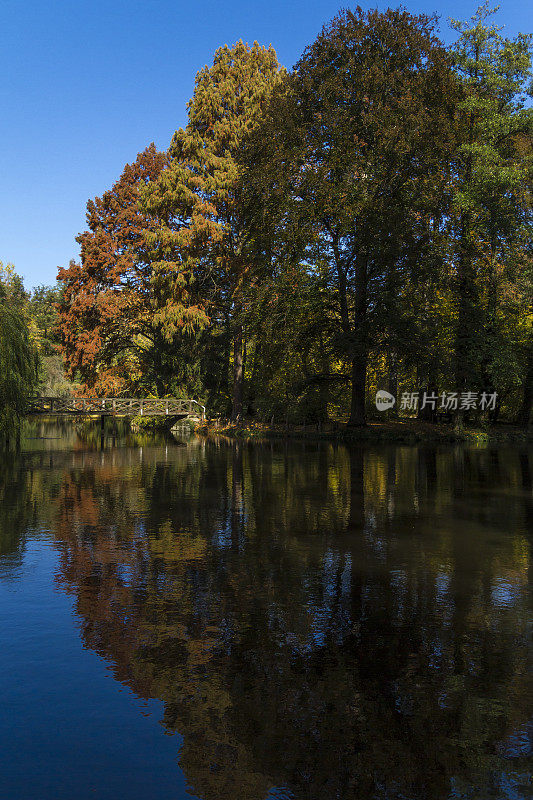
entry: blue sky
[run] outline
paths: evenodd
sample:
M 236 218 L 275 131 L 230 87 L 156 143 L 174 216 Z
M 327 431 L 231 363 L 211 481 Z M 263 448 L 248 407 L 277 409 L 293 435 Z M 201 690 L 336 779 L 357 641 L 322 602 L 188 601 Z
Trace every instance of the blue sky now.
M 185 123 L 185 104 L 191 95 L 197 70 L 211 61 L 216 47 L 240 39 L 274 45 L 281 63 L 291 67 L 326 22 L 347 2 L 340 0 L 271 0 L 267 3 L 230 0 L 197 4 L 166 0 L 1 0 L 0 11 L 0 261 L 13 263 L 28 287 L 54 282 L 58 265 L 65 265 L 79 254 L 74 237 L 84 228 L 86 199 L 102 194 L 119 176 L 124 165 L 150 142 L 165 150 L 175 129 Z M 405 5 L 412 12 L 439 13 L 445 40 L 452 36 L 446 23 L 447 17 L 469 18 L 479 3 L 468 0 L 415 0 Z M 498 16 L 508 35 L 533 31 L 533 6 L 526 0 L 509 0 L 503 3 Z M 376 5 L 359 1 L 364 8 Z

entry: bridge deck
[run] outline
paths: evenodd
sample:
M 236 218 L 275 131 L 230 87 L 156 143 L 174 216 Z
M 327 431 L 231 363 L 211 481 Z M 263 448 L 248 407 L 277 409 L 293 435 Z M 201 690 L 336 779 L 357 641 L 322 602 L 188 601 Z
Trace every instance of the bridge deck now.
M 38 397 L 31 400 L 28 411 L 32 415 L 89 415 L 122 416 L 134 417 L 139 416 L 158 416 L 177 417 L 198 416 L 203 419 L 205 415 L 205 407 L 196 401 L 188 399 L 174 399 L 104 398 L 74 397 Z

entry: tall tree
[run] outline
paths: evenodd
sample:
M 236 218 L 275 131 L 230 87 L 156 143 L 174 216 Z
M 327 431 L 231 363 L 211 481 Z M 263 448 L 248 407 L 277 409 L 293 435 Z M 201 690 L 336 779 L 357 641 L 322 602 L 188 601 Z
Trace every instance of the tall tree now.
M 464 94 L 457 107 L 457 124 L 458 142 L 454 160 L 454 195 L 450 218 L 452 232 L 456 306 L 455 375 L 457 390 L 480 387 L 487 390 L 486 381 L 493 383 L 491 368 L 497 348 L 497 323 L 499 299 L 502 293 L 502 283 L 509 277 L 505 265 L 512 260 L 513 250 L 523 246 L 524 238 L 531 240 L 533 225 L 530 189 L 533 166 L 532 151 L 523 145 L 533 130 L 533 111 L 525 105 L 531 74 L 531 35 L 520 34 L 513 40 L 502 37 L 499 28 L 488 22 L 494 12 L 486 1 L 469 22 L 451 22 L 459 36 L 451 51 L 456 72 L 461 81 Z M 456 422 L 463 423 L 459 414 Z
M 158 223 L 142 210 L 139 202 L 140 188 L 156 180 L 166 165 L 166 155 L 157 151 L 152 143 L 139 155 L 134 163 L 126 165 L 120 179 L 101 197 L 87 203 L 87 230 L 76 238 L 81 247 L 81 263 L 71 262 L 68 268 L 59 270 L 58 278 L 65 286 L 59 302 L 59 320 L 62 346 L 70 377 L 81 377 L 85 391 L 97 394 L 117 393 L 140 383 L 153 390 L 164 392 L 168 378 L 163 363 L 168 346 L 157 317 L 157 309 L 161 302 L 157 287 L 153 282 L 152 269 L 143 234 L 155 228 Z
M 280 71 L 275 52 L 256 43 L 251 47 L 239 41 L 233 47 L 223 46 L 216 51 L 212 67 L 203 68 L 196 76 L 194 95 L 188 106 L 188 125 L 176 131 L 169 150 L 170 164 L 157 183 L 147 186 L 144 196 L 146 209 L 163 221 L 161 225 L 147 233 L 157 280 L 167 298 L 159 313 L 162 323 L 169 331 L 206 324 L 208 313 L 211 326 L 229 324 L 233 341 L 233 383 L 232 416 L 236 420 L 242 415 L 244 371 L 243 283 L 251 266 L 245 213 L 239 179 L 241 171 L 236 158 L 244 138 L 256 126 Z M 174 301 L 176 291 L 185 288 L 203 300 L 193 315 Z
M 365 392 L 369 347 L 385 323 L 396 315 L 397 301 L 408 275 L 426 263 L 449 159 L 448 133 L 454 86 L 446 53 L 435 33 L 435 19 L 398 10 L 364 12 L 360 9 L 340 13 L 307 49 L 289 79 L 274 96 L 266 120 L 246 152 L 250 170 L 247 177 L 255 196 L 257 225 L 262 228 L 269 219 L 288 249 L 300 249 L 302 259 L 312 271 L 318 255 L 328 261 L 332 308 L 338 327 L 338 355 L 348 362 L 351 372 L 350 425 L 365 425 Z

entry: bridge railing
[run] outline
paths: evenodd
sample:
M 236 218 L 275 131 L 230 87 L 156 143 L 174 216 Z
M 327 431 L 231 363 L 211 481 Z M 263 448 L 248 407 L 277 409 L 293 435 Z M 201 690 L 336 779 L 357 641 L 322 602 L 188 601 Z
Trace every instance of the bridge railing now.
M 150 398 L 95 398 L 66 396 L 68 397 L 37 397 L 32 399 L 28 409 L 30 414 L 48 414 L 57 415 L 66 414 L 87 415 L 96 414 L 128 416 L 194 416 L 198 414 L 205 419 L 205 407 L 197 401 L 189 399 L 168 398 L 164 399 Z

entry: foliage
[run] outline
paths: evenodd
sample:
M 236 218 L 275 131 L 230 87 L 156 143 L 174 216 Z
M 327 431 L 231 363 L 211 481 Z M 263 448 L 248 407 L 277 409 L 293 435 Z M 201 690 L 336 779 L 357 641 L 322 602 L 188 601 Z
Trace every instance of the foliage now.
M 34 288 L 29 297 L 28 311 L 37 329 L 40 353 L 44 356 L 50 356 L 55 354 L 59 351 L 60 341 L 58 327 L 58 317 L 57 306 L 61 300 L 62 292 L 62 287 L 59 283 L 54 286 L 47 286 L 41 285 Z
M 0 263 L 0 444 L 3 445 L 5 440 L 17 435 L 20 423 L 20 416 L 24 412 L 28 398 L 35 390 L 38 378 L 38 354 L 25 307 L 26 297 L 20 277 L 16 274 L 11 266 L 5 268 Z
M 378 388 L 386 388 L 395 395 L 471 391 L 497 393 L 498 402 L 490 415 L 456 413 L 456 424 L 493 422 L 500 418 L 529 424 L 533 400 L 532 255 L 533 111 L 526 103 L 531 75 L 531 36 L 506 39 L 490 21 L 492 11 L 485 3 L 469 23 L 453 22 L 457 41 L 446 49 L 437 34 L 436 19 L 402 10 L 343 11 L 327 24 L 290 73 L 280 68 L 274 50 L 241 42 L 217 49 L 212 63 L 197 74 L 186 127 L 176 131 L 166 155 L 149 146 L 102 197 L 88 203 L 88 230 L 80 234 L 81 260 L 60 271 L 59 308 L 60 345 L 70 379 L 81 381 L 83 391 L 98 394 L 141 393 L 187 395 L 203 399 L 212 415 L 283 421 L 325 421 L 330 417 L 363 426 Z M 47 342 L 43 358 L 55 359 L 50 298 L 37 291 L 32 301 L 38 337 Z
M 525 314 L 532 295 L 531 285 L 524 273 L 530 266 L 527 252 L 531 247 L 533 224 L 531 189 L 533 174 L 533 109 L 525 107 L 527 92 L 531 90 L 531 35 L 520 34 L 513 40 L 502 37 L 499 28 L 488 22 L 494 11 L 485 3 L 468 23 L 453 21 L 452 25 L 459 35 L 451 51 L 455 70 L 461 81 L 463 95 L 457 106 L 457 141 L 453 164 L 453 195 L 449 221 L 454 282 L 456 331 L 454 352 L 456 385 L 459 389 L 490 387 L 505 395 L 515 379 L 506 367 L 515 360 L 514 376 L 524 375 L 524 366 L 520 366 L 519 351 L 508 336 L 518 309 Z
M 156 285 L 164 296 L 164 303 L 158 308 L 157 317 L 168 337 L 180 332 L 191 334 L 206 327 L 226 322 L 233 340 L 233 392 L 232 415 L 237 418 L 242 413 L 243 307 L 243 289 L 251 267 L 244 208 L 239 180 L 241 172 L 236 157 L 244 137 L 254 129 L 273 87 L 279 79 L 279 67 L 274 49 L 260 47 L 256 42 L 251 48 L 240 41 L 231 48 L 224 46 L 216 51 L 212 68 L 206 67 L 197 74 L 194 95 L 188 105 L 188 125 L 175 133 L 169 151 L 170 165 L 157 182 L 147 187 L 144 194 L 147 209 L 161 219 L 161 225 L 146 235 L 151 246 Z
M 255 190 L 250 200 L 258 205 L 255 215 L 258 225 L 264 225 L 265 214 L 278 225 L 274 235 L 281 238 L 283 255 L 298 250 L 310 273 L 323 264 L 327 292 L 323 295 L 336 322 L 335 353 L 352 373 L 351 423 L 364 424 L 367 361 L 372 340 L 386 328 L 393 338 L 400 305 L 398 301 L 411 275 L 429 267 L 442 180 L 446 175 L 446 158 L 450 149 L 448 120 L 455 89 L 446 53 L 434 33 L 435 21 L 423 15 L 416 17 L 402 11 L 343 12 L 322 30 L 315 43 L 307 49 L 290 78 L 275 95 L 267 117 L 250 148 L 248 158 L 251 166 L 247 177 Z
M 45 396 L 61 396 L 70 394 L 74 387 L 71 381 L 66 378 L 60 346 L 58 305 L 61 301 L 63 286 L 58 282 L 55 286 L 38 286 L 31 293 L 28 300 L 28 312 L 36 333 L 36 340 L 39 351 L 39 393 Z
M 70 378 L 81 377 L 84 391 L 94 394 L 119 394 L 129 388 L 164 386 L 168 348 L 154 313 L 158 300 L 157 288 L 152 281 L 152 264 L 147 254 L 144 234 L 157 224 L 142 211 L 139 201 L 141 187 L 157 178 L 166 163 L 166 157 L 151 144 L 139 155 L 134 163 L 126 165 L 120 179 L 101 197 L 87 203 L 87 230 L 76 238 L 81 247 L 81 261 L 59 271 L 59 279 L 65 284 L 59 304 L 59 318 L 61 342 Z

